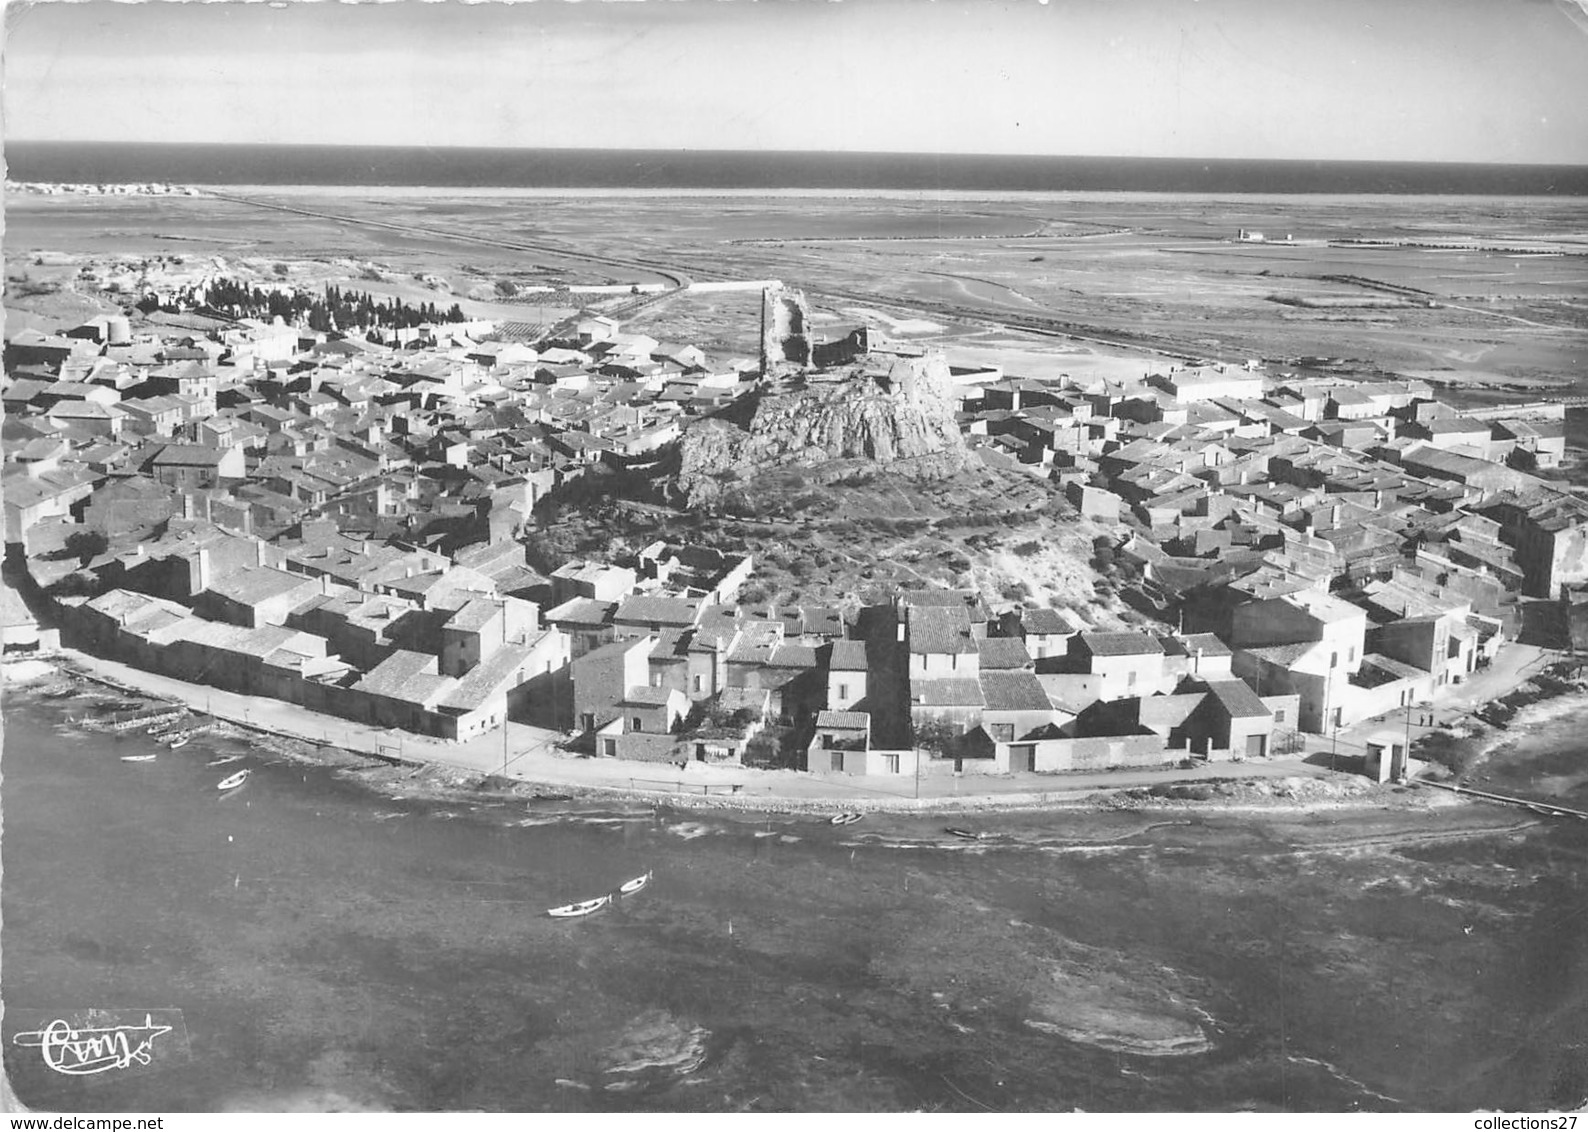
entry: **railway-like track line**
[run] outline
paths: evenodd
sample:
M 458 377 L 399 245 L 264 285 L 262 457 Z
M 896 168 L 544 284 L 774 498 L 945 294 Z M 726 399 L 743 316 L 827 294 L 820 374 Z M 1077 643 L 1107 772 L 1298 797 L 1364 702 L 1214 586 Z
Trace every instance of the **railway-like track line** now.
M 862 303 L 915 313 L 924 313 L 992 329 L 1021 331 L 1045 337 L 1064 338 L 1117 348 L 1142 351 L 1180 360 L 1191 360 L 1205 355 L 1172 340 L 1146 336 L 1108 334 L 1094 327 L 1044 315 L 1024 315 L 999 312 L 924 299 L 901 300 L 896 296 L 817 285 L 801 288 L 808 294 L 821 299 Z M 673 265 L 635 257 L 618 257 L 568 248 L 559 244 L 507 239 L 427 226 L 345 215 L 215 192 L 214 198 L 237 204 L 355 226 L 372 227 L 405 235 L 467 243 L 504 250 L 543 254 L 613 268 L 652 272 L 671 282 L 675 290 L 645 297 L 626 309 L 631 313 L 686 289 L 694 278 L 716 281 L 734 278 L 720 271 L 692 267 L 687 274 Z
M 1178 360 L 1192 360 L 1204 357 L 1204 353 L 1166 339 L 1107 334 L 1093 327 L 1050 316 L 1006 314 L 923 299 L 901 300 L 895 296 L 818 286 L 805 288 L 806 293 L 825 299 L 859 302 L 905 312 L 927 314 L 993 329 L 1015 330 L 1047 337 L 1058 337 L 1160 355 Z
M 376 228 L 405 235 L 447 240 L 506 250 L 539 253 L 609 267 L 645 270 L 662 276 L 679 289 L 687 287 L 692 279 L 670 267 L 640 259 L 628 259 L 572 249 L 557 244 L 522 241 L 413 224 L 405 224 L 364 217 L 347 216 L 249 198 L 213 193 L 214 198 L 238 204 L 351 225 Z

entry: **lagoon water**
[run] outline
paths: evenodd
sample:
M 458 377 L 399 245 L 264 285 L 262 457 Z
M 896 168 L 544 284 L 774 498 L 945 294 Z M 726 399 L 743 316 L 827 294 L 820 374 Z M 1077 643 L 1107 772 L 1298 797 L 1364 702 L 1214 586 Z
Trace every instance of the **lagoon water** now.
M 58 700 L 8 692 L 4 757 L 4 998 L 8 1009 L 180 1008 L 191 1058 L 132 1074 L 67 1079 L 6 1038 L 6 1074 L 23 1104 L 62 1110 L 365 1109 L 434 1110 L 1432 1110 L 1577 1104 L 1588 1095 L 1588 827 L 1460 808 L 1295 815 L 1185 809 L 964 818 L 1001 835 L 981 845 L 946 837 L 941 818 L 876 816 L 841 830 L 817 819 L 469 796 L 421 800 L 375 791 L 357 773 L 284 758 L 241 739 L 204 738 L 140 764 L 119 757 L 155 749 L 150 738 L 80 731 L 67 717 L 95 709 L 91 691 Z M 621 907 L 577 922 L 548 919 L 546 907 L 598 894 L 649 868 L 656 879 Z M 214 783 L 242 765 L 255 771 L 243 789 L 220 796 Z M 221 770 L 205 763 L 236 752 L 248 757 Z

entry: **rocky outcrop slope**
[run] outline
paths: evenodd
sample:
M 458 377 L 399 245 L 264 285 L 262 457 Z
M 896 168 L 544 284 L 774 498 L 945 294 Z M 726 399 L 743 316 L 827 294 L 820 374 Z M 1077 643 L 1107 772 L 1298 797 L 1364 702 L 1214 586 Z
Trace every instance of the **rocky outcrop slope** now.
M 886 367 L 861 366 L 842 373 L 822 375 L 792 389 L 759 393 L 750 416 L 741 426 L 720 418 L 699 421 L 682 436 L 674 485 L 676 497 L 691 505 L 711 502 L 727 485 L 751 479 L 759 473 L 789 466 L 812 468 L 831 463 L 873 465 L 908 474 L 935 477 L 953 475 L 971 460 L 957 425 L 947 365 L 940 354 L 921 358 L 899 358 Z

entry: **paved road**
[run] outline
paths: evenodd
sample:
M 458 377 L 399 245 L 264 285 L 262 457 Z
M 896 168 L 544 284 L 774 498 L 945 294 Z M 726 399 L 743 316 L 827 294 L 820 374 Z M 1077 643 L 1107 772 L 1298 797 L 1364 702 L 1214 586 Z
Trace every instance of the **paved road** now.
M 1515 643 L 1504 646 L 1490 668 L 1468 675 L 1460 685 L 1448 685 L 1431 705 L 1412 706 L 1409 712 L 1398 709 L 1341 729 L 1339 733 L 1339 752 L 1355 756 L 1364 753 L 1366 740 L 1380 735 L 1402 737 L 1409 731 L 1413 741 L 1430 731 L 1465 723 L 1475 708 L 1508 693 L 1552 662 L 1566 655 L 1562 651 Z M 1318 752 L 1331 750 L 1329 739 L 1319 736 L 1307 736 L 1310 748 Z

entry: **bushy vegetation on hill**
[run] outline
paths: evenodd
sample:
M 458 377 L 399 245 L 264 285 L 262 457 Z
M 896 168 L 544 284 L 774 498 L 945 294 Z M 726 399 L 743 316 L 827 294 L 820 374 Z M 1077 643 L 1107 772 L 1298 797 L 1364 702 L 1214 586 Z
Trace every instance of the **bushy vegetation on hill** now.
M 746 603 L 853 605 L 883 600 L 900 589 L 951 587 L 980 590 L 991 603 L 1062 607 L 1082 611 L 1090 622 L 1107 625 L 1138 618 L 1112 595 L 1095 593 L 1094 538 L 1112 544 L 1113 537 L 1080 516 L 1048 485 L 1022 474 L 969 469 L 949 479 L 920 481 L 878 469 L 824 476 L 812 469 L 774 469 L 736 482 L 710 505 L 681 510 L 659 503 L 660 492 L 636 473 L 597 468 L 540 505 L 534 530 L 526 537 L 532 565 L 546 573 L 572 558 L 615 560 L 659 538 L 753 555 L 756 573 L 739 596 Z

